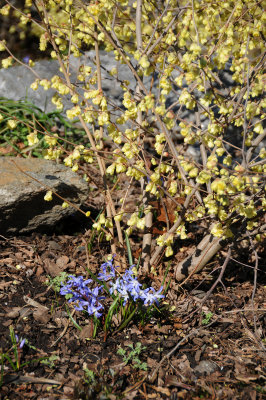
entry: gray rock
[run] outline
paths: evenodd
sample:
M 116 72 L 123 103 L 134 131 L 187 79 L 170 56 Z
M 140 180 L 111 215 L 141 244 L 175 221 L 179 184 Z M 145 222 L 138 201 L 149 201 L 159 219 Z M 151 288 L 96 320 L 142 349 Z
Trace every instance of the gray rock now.
M 41 87 L 36 91 L 30 88 L 31 83 L 38 77 L 40 79 L 50 79 L 55 75 L 63 76 L 59 70 L 59 66 L 57 60 L 43 60 L 36 63 L 32 69 L 34 73 L 26 66 L 15 66 L 8 69 L 0 69 L 0 96 L 15 100 L 27 99 L 43 111 L 48 112 L 56 110 L 56 106 L 50 101 L 56 92 L 53 88 L 46 91 Z M 104 51 L 100 51 L 102 82 L 102 88 L 103 92 L 113 107 L 111 114 L 111 120 L 114 121 L 122 114 L 117 107 L 124 108 L 122 104 L 123 96 L 123 92 L 120 82 L 127 80 L 129 83 L 129 87 L 134 93 L 136 88 L 136 81 L 129 68 L 126 64 L 121 64 L 116 61 L 112 52 L 108 53 Z M 69 69 L 71 83 L 75 85 L 76 89 L 79 94 L 83 93 L 82 88 L 84 84 L 77 80 L 78 70 L 81 65 L 86 65 L 92 68 L 91 77 L 96 70 L 95 59 L 95 53 L 93 50 L 84 53 L 81 57 L 70 56 Z M 166 107 L 174 105 L 172 109 L 182 119 L 196 125 L 196 114 L 194 110 L 188 110 L 176 102 L 181 92 L 181 88 L 175 88 L 175 91 L 171 91 L 168 95 L 166 101 Z M 224 71 L 219 71 L 220 84 L 214 84 L 225 96 L 234 84 L 230 67 L 230 63 L 227 64 Z M 242 138 L 240 134 L 242 130 L 232 125 L 227 131 L 226 136 L 226 140 L 241 148 Z M 201 158 L 198 146 L 189 146 L 188 154 L 197 161 Z M 70 94 L 63 96 L 63 112 L 73 107 Z M 158 98 L 158 75 L 155 74 L 152 86 L 152 92 Z M 200 113 L 200 123 L 203 130 L 207 128 L 209 120 L 203 113 Z M 143 82 L 146 88 L 150 88 L 152 76 L 147 77 L 143 77 Z M 114 67 L 117 67 L 118 73 L 118 79 L 111 77 L 109 73 Z M 180 129 L 177 125 L 173 130 L 173 137 L 177 139 Z M 130 127 L 131 123 L 129 121 L 124 125 L 124 129 Z M 173 70 L 172 77 L 175 78 L 178 72 Z M 132 65 L 136 68 L 136 61 L 131 59 Z M 196 98 L 202 94 L 195 92 Z M 231 151 L 230 145 L 227 150 Z M 266 144 L 261 143 L 260 147 Z M 95 90 L 98 85 L 94 85 Z
M 4 235 L 20 233 L 28 233 L 34 231 L 43 231 L 48 230 L 55 226 L 63 218 L 69 216 L 76 212 L 75 207 L 62 208 L 63 201 L 53 194 L 53 201 L 45 201 L 44 196 L 49 188 L 57 193 L 65 199 L 78 206 L 80 206 L 88 198 L 88 188 L 87 183 L 71 170 L 63 165 L 51 161 L 32 158 L 28 159 L 9 157 L 0 157 L 0 234 Z
M 52 97 L 57 92 L 53 89 L 44 90 L 41 86 L 36 92 L 29 87 L 37 79 L 51 79 L 54 75 L 63 76 L 59 69 L 58 61 L 52 60 L 42 60 L 36 63 L 32 69 L 34 73 L 26 66 L 15 66 L 8 69 L 0 69 L 0 96 L 8 98 L 17 101 L 17 100 L 26 99 L 45 112 L 50 112 L 56 110 L 56 106 L 51 101 Z M 113 54 L 100 51 L 102 70 L 102 87 L 104 94 L 117 104 L 117 99 L 122 99 L 123 90 L 121 89 L 119 81 L 114 84 L 114 79 L 107 73 L 114 67 L 118 67 L 118 77 L 121 81 L 126 80 L 130 80 L 130 88 L 134 89 L 136 81 L 132 80 L 132 75 L 129 69 L 126 65 L 120 65 L 114 58 Z M 70 56 L 70 71 L 71 83 L 78 84 L 77 78 L 79 67 L 83 64 L 92 67 L 92 73 L 96 71 L 95 61 L 95 51 L 90 51 L 78 58 Z M 69 108 L 74 107 L 70 100 L 70 95 L 63 96 L 64 111 Z M 77 90 L 80 94 L 82 92 L 77 85 Z
M 42 79 L 50 79 L 55 75 L 63 76 L 59 70 L 59 66 L 57 60 L 42 60 L 36 63 L 32 69 L 34 73 L 26 66 L 15 66 L 8 69 L 0 69 L 0 96 L 15 100 L 27 99 L 43 111 L 48 112 L 56 110 L 56 106 L 50 101 L 56 92 L 52 89 L 45 91 L 41 86 L 37 91 L 33 91 L 30 87 L 31 83 L 37 78 Z M 129 81 L 129 88 L 135 92 L 136 86 L 136 81 L 128 66 L 117 61 L 111 52 L 100 51 L 100 55 L 102 80 L 102 90 L 105 95 L 115 107 L 117 106 L 122 107 L 123 93 L 120 83 L 126 80 Z M 78 87 L 84 86 L 77 79 L 78 72 L 80 65 L 86 65 L 92 67 L 92 75 L 96 71 L 95 58 L 95 53 L 93 50 L 84 53 L 81 57 L 70 56 L 69 69 L 71 83 L 75 85 L 77 92 L 81 94 L 82 90 Z M 195 116 L 195 112 L 188 110 L 184 107 L 180 110 L 180 106 L 176 101 L 182 90 L 176 87 L 174 92 L 170 92 L 167 97 L 166 104 L 167 107 L 175 103 L 173 110 L 176 113 L 179 109 L 180 113 L 179 117 L 192 123 L 196 123 Z M 225 81 L 229 86 L 233 84 L 231 77 L 232 74 L 229 69 L 229 64 L 220 79 L 224 76 L 226 77 Z M 152 86 L 152 91 L 157 99 L 158 93 L 158 74 L 155 74 Z M 63 97 L 64 112 L 73 106 L 70 100 L 70 94 Z M 207 117 L 201 113 L 200 120 L 203 130 L 207 125 Z M 143 80 L 145 87 L 150 88 L 152 77 L 145 77 L 144 75 Z M 117 67 L 118 73 L 118 79 L 111 77 L 109 73 L 114 67 Z M 113 111 L 110 119 L 116 119 L 120 112 Z M 178 74 L 175 69 L 172 73 L 173 80 Z M 136 67 L 136 61 L 131 59 L 132 66 Z

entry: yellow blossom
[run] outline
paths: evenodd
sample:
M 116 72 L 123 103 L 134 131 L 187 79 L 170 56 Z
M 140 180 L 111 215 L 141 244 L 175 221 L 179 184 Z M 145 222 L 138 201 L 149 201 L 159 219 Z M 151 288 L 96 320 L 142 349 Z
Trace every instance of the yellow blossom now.
M 13 129 L 15 129 L 17 127 L 18 123 L 19 122 L 13 119 L 9 119 L 7 123 L 8 128 Z
M 173 250 L 171 246 L 167 246 L 166 248 L 165 255 L 167 257 L 169 257 L 173 255 Z
M 27 134 L 27 138 L 29 146 L 32 146 L 38 143 L 39 141 L 38 137 L 37 136 L 37 131 L 35 130 L 32 132 L 28 135 Z
M 208 172 L 204 171 L 201 171 L 196 179 L 197 182 L 201 184 L 208 183 L 211 178 L 211 176 Z
M 263 127 L 261 123 L 256 123 L 256 124 L 253 130 L 258 134 L 263 134 L 264 132 L 264 131 Z
M 222 237 L 224 233 L 222 226 L 222 224 L 221 223 L 218 223 L 214 224 L 214 225 L 211 230 L 211 234 L 214 236 L 218 237 Z
M 147 56 L 145 55 L 141 57 L 139 61 L 139 64 L 144 68 L 148 68 L 150 64 L 150 63 Z
M 50 146 L 55 146 L 57 144 L 58 134 L 54 134 L 53 136 L 45 135 L 44 138 L 45 142 Z
M 77 172 L 79 168 L 79 165 L 76 163 L 75 163 L 72 168 L 73 173 L 74 172 Z
M 67 117 L 72 120 L 76 117 L 81 114 L 81 110 L 79 106 L 77 106 L 73 107 L 73 108 L 66 111 Z
M 6 42 L 7 41 L 3 40 L 1 41 L 0 42 L 0 51 L 5 51 L 6 47 L 6 45 L 5 47 Z
M 223 179 L 217 179 L 216 180 L 212 182 L 211 187 L 212 190 L 218 194 L 225 194 L 226 192 L 226 186 L 227 186 Z
M 75 104 L 78 103 L 79 99 L 79 98 L 78 94 L 74 94 L 71 98 L 71 102 Z
M 111 76 L 117 75 L 118 71 L 116 67 L 113 67 L 109 72 Z
M 47 201 L 52 201 L 52 197 L 53 193 L 50 189 L 49 191 L 47 191 L 44 197 L 44 200 Z
M 173 196 L 177 193 L 177 181 L 172 181 L 168 190 L 168 191 L 172 197 Z
M 33 90 L 37 90 L 39 85 L 40 80 L 38 79 L 34 81 L 30 86 L 31 89 Z
M 141 218 L 139 218 L 136 225 L 137 227 L 138 228 L 142 230 L 144 230 L 145 226 L 145 217 Z
M 183 239 L 187 239 L 187 237 L 186 230 L 184 224 L 181 224 L 176 230 L 176 234 L 180 236 L 180 239 L 185 240 Z
M 10 67 L 11 66 L 13 62 L 13 58 L 10 56 L 2 60 L 2 67 L 6 69 Z
M 10 5 L 6 4 L 8 5 L 6 5 L 1 8 L 0 9 L 0 14 L 4 16 L 8 16 L 9 14 L 10 9 Z

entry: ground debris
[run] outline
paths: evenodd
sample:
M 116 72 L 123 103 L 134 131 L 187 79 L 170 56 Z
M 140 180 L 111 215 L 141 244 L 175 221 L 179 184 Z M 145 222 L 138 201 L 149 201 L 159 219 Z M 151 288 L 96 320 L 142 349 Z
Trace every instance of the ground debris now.
M 26 338 L 28 342 L 21 355 L 21 363 L 28 363 L 15 372 L 5 361 L 1 400 L 40 399 L 142 399 L 213 399 L 262 399 L 265 392 L 265 354 L 261 346 L 264 340 L 265 298 L 265 287 L 259 283 L 254 299 L 254 310 L 251 303 L 253 281 L 246 276 L 242 282 L 228 270 L 226 291 L 217 289 L 200 309 L 200 298 L 195 290 L 191 294 L 188 285 L 181 291 L 173 285 L 169 288 L 169 300 L 175 308 L 168 316 L 164 315 L 160 321 L 152 320 L 145 326 L 131 325 L 126 329 L 105 338 L 102 332 L 93 340 L 91 326 L 76 311 L 72 316 L 81 327 L 81 332 L 74 326 L 64 307 L 64 298 L 54 289 L 53 282 L 59 272 L 86 276 L 86 264 L 89 257 L 90 269 L 96 274 L 109 248 L 95 248 L 93 254 L 86 254 L 83 234 L 51 236 L 33 234 L 29 236 L 0 240 L 0 297 L 1 301 L 0 318 L 0 333 L 2 354 L 11 349 L 10 326 L 20 338 Z M 147 371 L 137 370 L 129 361 L 127 365 L 117 353 L 119 347 L 126 348 L 130 344 L 140 342 L 145 349 L 140 355 L 141 361 L 147 363 Z M 151 383 L 147 378 L 158 368 Z M 208 291 L 207 286 L 200 289 L 204 294 Z M 256 319 L 256 335 L 254 331 L 254 312 Z M 178 343 L 182 344 L 173 352 Z M 155 280 L 160 281 L 160 273 Z M 199 276 L 194 281 L 196 287 Z

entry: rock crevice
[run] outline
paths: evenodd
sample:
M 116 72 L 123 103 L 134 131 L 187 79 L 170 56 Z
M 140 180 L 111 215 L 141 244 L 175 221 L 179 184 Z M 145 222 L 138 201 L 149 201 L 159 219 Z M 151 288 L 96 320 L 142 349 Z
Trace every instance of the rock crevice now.
M 35 231 L 44 231 L 53 227 L 62 219 L 76 212 L 75 208 L 71 206 L 64 209 L 62 207 L 63 200 L 54 195 L 52 201 L 45 201 L 44 196 L 49 189 L 55 192 L 63 198 L 79 207 L 85 202 L 88 196 L 88 187 L 87 183 L 71 170 L 63 165 L 59 165 L 52 161 L 33 158 L 28 159 L 8 157 L 0 157 L 0 234 L 4 235 L 20 233 L 29 233 Z

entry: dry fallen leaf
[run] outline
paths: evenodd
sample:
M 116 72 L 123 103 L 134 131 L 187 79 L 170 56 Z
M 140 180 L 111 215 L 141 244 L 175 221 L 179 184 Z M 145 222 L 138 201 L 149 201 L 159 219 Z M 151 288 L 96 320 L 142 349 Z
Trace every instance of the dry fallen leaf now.
M 250 381 L 254 381 L 259 379 L 260 378 L 259 375 L 254 375 L 248 374 L 244 375 L 238 374 L 239 375 L 235 375 L 235 377 L 236 379 L 246 383 L 249 383 Z
M 67 265 L 69 261 L 69 257 L 68 257 L 64 255 L 60 257 L 56 260 L 56 264 L 60 269 L 62 272 L 65 268 L 66 270 Z
M 44 268 L 47 274 L 48 274 L 52 277 L 56 277 L 56 276 L 60 275 L 61 271 L 61 270 L 57 264 L 49 259 L 50 258 L 46 258 L 43 260 L 44 266 Z

